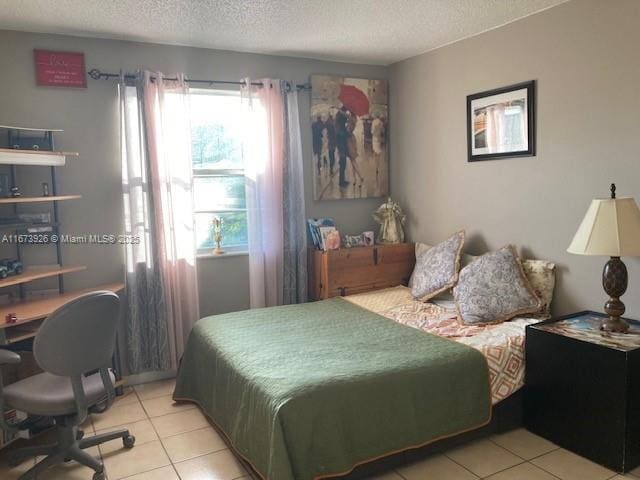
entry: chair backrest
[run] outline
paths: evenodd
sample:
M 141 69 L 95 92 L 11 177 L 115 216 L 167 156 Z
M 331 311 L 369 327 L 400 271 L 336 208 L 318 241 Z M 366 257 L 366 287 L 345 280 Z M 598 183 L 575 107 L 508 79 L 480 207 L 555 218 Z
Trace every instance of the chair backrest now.
M 77 376 L 109 365 L 115 348 L 116 333 L 120 310 L 120 301 L 117 295 L 108 291 L 96 291 L 81 296 L 63 305 L 47 317 L 36 335 L 33 347 L 35 359 L 42 369 L 53 374 L 63 376 Z

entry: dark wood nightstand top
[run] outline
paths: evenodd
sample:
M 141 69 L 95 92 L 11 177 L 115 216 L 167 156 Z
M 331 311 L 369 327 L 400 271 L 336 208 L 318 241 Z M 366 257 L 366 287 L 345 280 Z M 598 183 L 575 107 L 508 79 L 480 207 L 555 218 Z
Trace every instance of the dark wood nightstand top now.
M 602 331 L 599 328 L 601 320 L 607 316 L 603 314 L 591 311 L 584 311 L 568 315 L 555 318 L 529 326 L 528 328 L 533 328 L 609 348 L 626 352 L 640 349 L 640 322 L 629 319 L 624 319 L 629 323 L 630 327 L 628 333 L 614 333 Z

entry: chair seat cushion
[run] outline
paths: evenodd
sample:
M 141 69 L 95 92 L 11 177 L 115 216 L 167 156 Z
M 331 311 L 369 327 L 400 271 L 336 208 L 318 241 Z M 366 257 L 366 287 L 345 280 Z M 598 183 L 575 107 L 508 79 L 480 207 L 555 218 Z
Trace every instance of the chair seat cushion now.
M 70 378 L 55 375 L 45 372 L 27 378 L 12 384 L 4 388 L 4 400 L 9 407 L 32 414 L 47 416 L 58 416 L 75 414 L 77 410 Z M 106 392 L 99 372 L 87 377 L 82 377 L 84 390 L 88 406 L 93 406 L 106 398 Z M 109 373 L 113 384 L 115 380 L 112 372 Z

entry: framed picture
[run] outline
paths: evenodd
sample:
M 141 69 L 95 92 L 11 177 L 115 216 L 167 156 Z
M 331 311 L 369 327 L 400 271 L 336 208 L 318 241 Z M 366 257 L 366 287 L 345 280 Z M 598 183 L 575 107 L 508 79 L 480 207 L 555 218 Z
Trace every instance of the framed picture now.
M 535 155 L 535 80 L 517 84 L 467 96 L 467 128 L 468 162 L 494 159 Z
M 388 104 L 388 86 L 386 80 L 363 79 L 328 75 L 311 75 L 312 95 L 311 116 L 312 152 L 314 191 L 314 200 L 356 199 L 389 196 L 389 183 L 388 135 L 389 129 Z
M 321 236 L 322 246 L 322 250 L 326 251 L 327 250 L 339 248 L 339 234 L 337 230 L 334 226 L 328 226 L 324 227 L 319 227 L 319 231 Z M 335 244 L 335 239 L 331 242 L 329 241 L 332 235 L 336 233 L 338 234 L 338 242 L 336 247 Z

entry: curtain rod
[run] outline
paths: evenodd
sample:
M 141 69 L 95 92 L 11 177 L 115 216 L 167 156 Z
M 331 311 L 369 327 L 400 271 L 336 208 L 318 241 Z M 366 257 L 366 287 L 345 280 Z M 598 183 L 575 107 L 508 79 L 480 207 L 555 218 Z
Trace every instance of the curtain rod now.
M 95 68 L 88 72 L 89 76 L 94 80 L 105 79 L 119 78 L 123 77 L 127 80 L 132 80 L 136 78 L 136 75 L 132 74 L 126 74 L 122 75 L 119 73 L 105 73 Z M 193 79 L 185 78 L 185 81 L 191 84 L 201 84 L 212 85 L 216 84 L 237 85 L 245 85 L 245 81 L 212 80 L 208 79 Z M 308 83 L 296 84 L 295 87 L 298 90 L 310 90 L 312 86 Z M 255 86 L 264 86 L 262 82 L 252 82 L 251 84 Z M 177 81 L 178 79 L 174 77 L 166 77 L 165 80 L 172 81 Z M 286 83 L 288 91 L 293 86 L 288 80 Z M 155 76 L 150 78 L 155 79 Z

